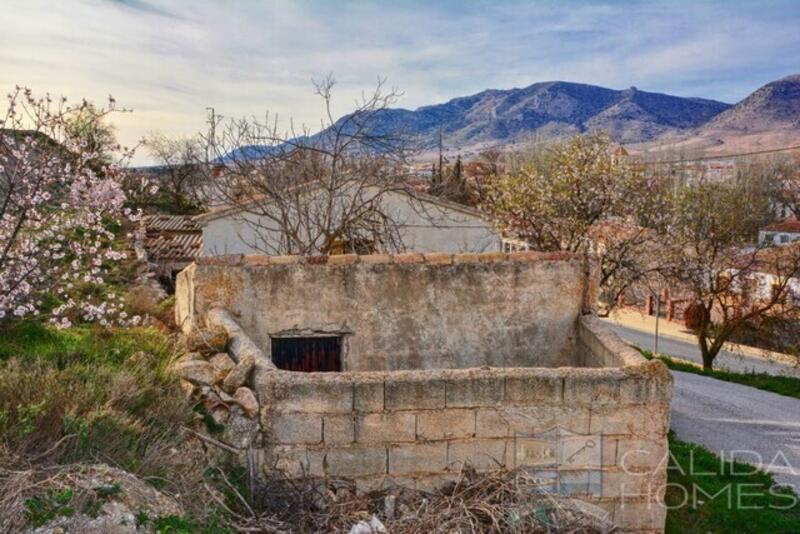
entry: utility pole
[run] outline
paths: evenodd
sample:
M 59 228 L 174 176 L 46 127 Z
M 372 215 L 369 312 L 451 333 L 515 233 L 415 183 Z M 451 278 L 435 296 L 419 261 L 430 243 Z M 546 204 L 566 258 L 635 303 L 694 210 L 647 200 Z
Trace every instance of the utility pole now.
M 655 297 L 656 301 L 655 316 L 655 330 L 654 339 L 653 356 L 657 358 L 658 352 L 659 324 L 660 312 L 660 293 L 657 293 Z
M 206 161 L 210 160 L 209 150 L 215 142 L 215 132 L 216 122 L 215 107 L 207 107 L 206 110 L 208 115 L 209 133 L 209 138 L 205 148 L 206 150 Z
M 443 184 L 443 129 L 440 125 L 439 132 L 438 144 L 439 152 L 439 179 L 438 177 L 439 184 Z

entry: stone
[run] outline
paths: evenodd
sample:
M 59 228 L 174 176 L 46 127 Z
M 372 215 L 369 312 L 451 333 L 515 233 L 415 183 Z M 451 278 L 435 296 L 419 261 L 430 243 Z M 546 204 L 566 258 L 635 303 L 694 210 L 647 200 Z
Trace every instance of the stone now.
M 244 411 L 247 416 L 254 419 L 258 414 L 259 410 L 259 404 L 254 393 L 250 388 L 244 387 L 239 387 L 234 394 L 234 399 Z
M 218 352 L 224 351 L 227 343 L 227 334 L 223 331 L 195 330 L 185 338 L 185 343 L 188 351 L 209 353 L 209 351 Z
M 177 363 L 172 367 L 177 374 L 183 379 L 195 384 L 204 385 L 212 385 L 216 382 L 217 374 L 216 369 L 209 363 L 205 361 L 190 360 L 181 363 Z
M 222 441 L 238 449 L 246 449 L 252 445 L 258 437 L 260 428 L 257 420 L 245 417 L 238 407 L 234 406 L 231 410 L 228 420 L 225 425 L 222 435 Z
M 197 390 L 196 385 L 189 381 L 184 379 L 180 379 L 180 387 L 184 394 L 184 396 L 188 398 L 193 396 Z
M 218 381 L 222 382 L 230 371 L 236 366 L 236 362 L 225 352 L 219 352 L 207 360 L 218 370 Z
M 232 403 L 236 402 L 235 401 L 234 397 L 230 395 L 223 390 L 217 387 L 214 391 L 219 397 L 222 401 L 228 404 Z
M 223 388 L 226 392 L 231 393 L 235 392 L 240 387 L 246 384 L 250 374 L 254 366 L 255 362 L 254 358 L 249 357 L 247 358 L 242 358 L 230 372 L 228 373 L 223 382 Z
M 278 256 L 270 256 L 270 265 L 284 265 L 297 264 L 302 262 L 302 257 L 294 255 L 282 255 Z
M 210 411 L 211 416 L 215 423 L 220 424 L 224 424 L 228 419 L 230 414 L 227 408 L 222 407 L 218 407 Z

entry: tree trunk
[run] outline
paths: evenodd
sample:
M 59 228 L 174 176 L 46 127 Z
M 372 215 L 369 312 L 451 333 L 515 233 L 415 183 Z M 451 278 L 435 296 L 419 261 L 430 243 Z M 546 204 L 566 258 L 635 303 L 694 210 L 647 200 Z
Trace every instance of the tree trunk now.
M 704 331 L 701 331 L 698 335 L 698 344 L 700 349 L 702 360 L 703 368 L 705 371 L 709 371 L 713 369 L 713 362 L 719 350 L 714 350 L 710 346 L 709 348 L 708 339 Z
M 701 351 L 702 358 L 703 364 L 703 371 L 709 371 L 713 370 L 713 361 L 715 358 L 716 354 L 712 354 L 708 349 Z

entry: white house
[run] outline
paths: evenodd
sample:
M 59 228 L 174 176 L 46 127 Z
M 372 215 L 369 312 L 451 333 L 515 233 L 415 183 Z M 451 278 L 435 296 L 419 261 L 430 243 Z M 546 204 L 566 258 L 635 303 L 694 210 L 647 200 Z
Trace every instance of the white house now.
M 759 231 L 759 244 L 764 245 L 781 245 L 790 243 L 795 241 L 800 240 L 800 221 L 788 219 L 783 221 L 771 224 L 763 228 Z
M 500 251 L 502 245 L 501 236 L 482 213 L 470 207 L 416 192 L 388 191 L 380 193 L 383 213 L 390 213 L 404 250 L 420 252 L 491 252 Z M 262 220 L 249 210 L 239 206 L 214 210 L 196 217 L 195 221 L 202 227 L 203 241 L 202 256 L 230 254 L 263 254 L 281 244 L 281 232 L 270 222 Z M 377 252 L 393 253 L 399 250 L 383 250 L 387 246 L 376 245 Z

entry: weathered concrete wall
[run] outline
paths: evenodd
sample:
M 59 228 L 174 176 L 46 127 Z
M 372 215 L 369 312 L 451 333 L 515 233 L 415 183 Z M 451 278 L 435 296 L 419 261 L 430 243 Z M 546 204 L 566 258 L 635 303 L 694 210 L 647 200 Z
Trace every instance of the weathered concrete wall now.
M 639 356 L 634 365 L 618 368 L 590 369 L 537 369 L 525 368 L 407 371 L 331 374 L 270 372 L 258 388 L 262 406 L 261 421 L 264 445 L 259 462 L 266 474 L 277 468 L 290 475 L 353 479 L 359 491 L 395 485 L 426 490 L 454 479 L 465 461 L 482 471 L 501 467 L 522 468 L 542 477 L 543 485 L 601 506 L 627 531 L 658 531 L 663 528 L 665 513 L 661 502 L 666 481 L 666 450 L 672 377 L 660 362 L 647 362 Z M 592 323 L 586 329 L 606 336 Z
M 258 437 L 242 446 L 266 476 L 278 470 L 290 476 L 351 479 L 360 491 L 394 484 L 426 490 L 453 479 L 466 461 L 480 470 L 501 467 L 526 469 L 540 478 L 544 487 L 592 502 L 608 511 L 612 520 L 629 532 L 662 532 L 665 515 L 666 453 L 672 378 L 662 362 L 648 362 L 593 317 L 581 313 L 594 294 L 581 259 L 571 255 L 519 253 L 451 256 L 447 254 L 313 258 L 279 257 L 233 257 L 206 259 L 182 272 L 178 282 L 178 320 L 188 332 L 206 321 L 229 324 L 225 330 L 236 333 L 239 345 L 250 346 L 249 337 L 269 356 L 269 335 L 290 332 L 347 332 L 345 373 L 293 373 L 257 363 L 250 384 L 260 405 Z
M 582 310 L 586 288 L 583 259 L 572 254 L 511 253 L 406 255 L 336 256 L 319 258 L 239 256 L 201 259 L 179 276 L 177 286 L 178 322 L 188 329 L 204 318 L 210 308 L 217 305 L 230 311 L 246 334 L 269 356 L 272 336 L 338 334 L 344 335 L 343 369 L 353 371 L 450 368 L 578 365 L 576 320 Z

